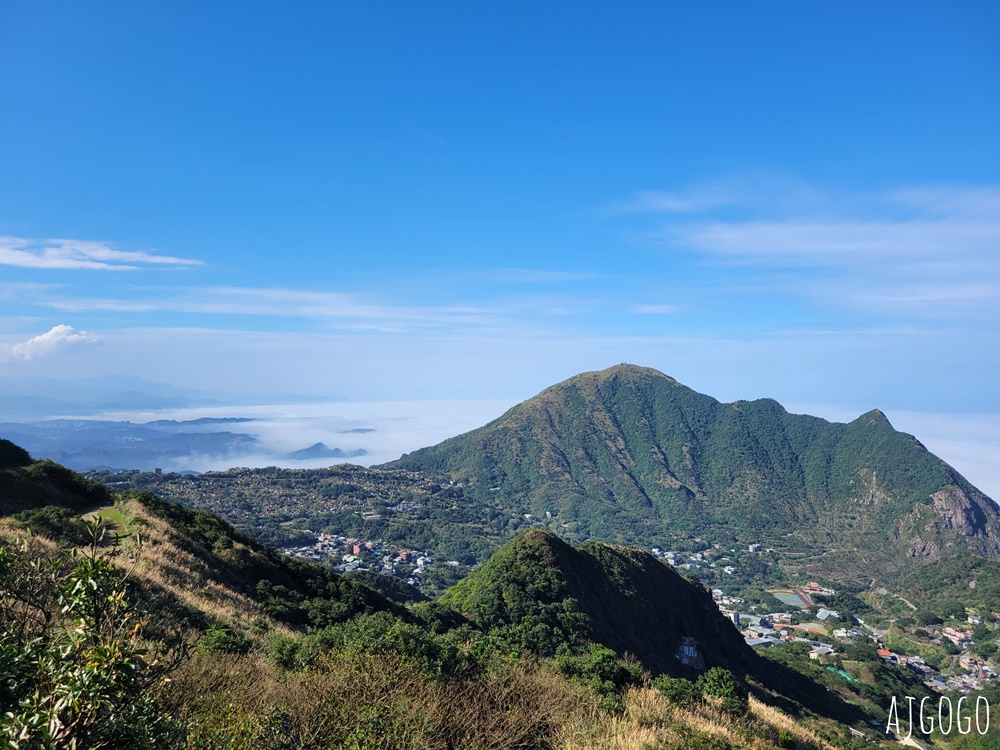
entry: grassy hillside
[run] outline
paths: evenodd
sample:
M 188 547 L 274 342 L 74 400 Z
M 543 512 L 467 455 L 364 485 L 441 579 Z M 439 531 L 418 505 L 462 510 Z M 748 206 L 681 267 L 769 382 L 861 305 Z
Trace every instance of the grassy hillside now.
M 86 479 L 78 474 L 50 461 L 34 461 L 24 449 L 5 439 L 0 439 L 0 517 L 18 512 L 48 506 L 62 506 L 72 509 L 85 509 L 111 503 L 111 495 L 103 485 Z
M 638 662 L 621 659 L 596 642 L 601 639 L 624 651 L 648 649 L 652 664 L 669 658 L 672 645 L 656 645 L 677 631 L 697 631 L 708 661 L 736 665 L 746 650 L 731 637 L 716 648 L 714 628 L 726 626 L 699 590 L 641 552 L 597 546 L 575 551 L 551 536 L 530 534 L 500 555 L 489 570 L 503 568 L 504 560 L 525 558 L 515 547 L 540 552 L 524 580 L 509 576 L 504 595 L 539 613 L 555 603 L 571 613 L 569 601 L 533 579 L 547 576 L 579 597 L 581 620 L 563 620 L 567 641 L 553 644 L 554 658 L 543 657 L 536 648 L 516 648 L 500 621 L 474 624 L 444 603 L 394 604 L 358 581 L 289 560 L 243 536 L 209 512 L 188 510 L 146 492 L 121 494 L 98 512 L 114 520 L 114 530 L 80 547 L 58 527 L 45 527 L 43 536 L 27 537 L 23 522 L 0 516 L 0 660 L 9 679 L 0 688 L 0 736 L 30 746 L 163 748 L 490 747 L 560 748 L 827 748 L 829 742 L 773 706 L 740 696 L 723 671 L 704 682 L 659 683 Z M 95 498 L 77 476 L 57 470 L 32 474 L 33 461 L 8 448 L 7 469 L 39 509 L 79 507 Z M 481 613 L 485 588 L 464 586 L 450 597 Z M 645 608 L 670 585 L 679 605 L 650 615 Z M 602 617 L 593 597 L 602 595 L 622 612 Z M 636 630 L 619 644 L 613 638 L 628 618 Z M 835 742 L 843 733 L 813 716 Z M 70 702 L 58 700 L 68 690 L 76 697 Z

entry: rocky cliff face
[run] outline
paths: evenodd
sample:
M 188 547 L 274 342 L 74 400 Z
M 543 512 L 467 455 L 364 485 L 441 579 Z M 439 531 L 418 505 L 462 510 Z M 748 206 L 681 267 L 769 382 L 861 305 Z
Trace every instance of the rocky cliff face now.
M 995 507 L 989 499 L 977 492 L 969 493 L 957 486 L 950 486 L 931 494 L 934 509 L 938 512 L 938 517 L 934 524 L 934 530 L 944 532 L 955 530 L 968 538 L 970 548 L 990 559 L 1000 559 L 1000 527 L 997 522 L 997 514 L 988 512 Z

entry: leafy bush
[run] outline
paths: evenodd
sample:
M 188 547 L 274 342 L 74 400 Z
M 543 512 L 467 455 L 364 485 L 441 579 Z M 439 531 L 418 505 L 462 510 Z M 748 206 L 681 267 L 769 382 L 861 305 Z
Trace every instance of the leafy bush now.
M 655 678 L 651 684 L 658 690 L 671 702 L 686 705 L 694 704 L 701 701 L 702 693 L 695 684 L 685 678 L 674 678 L 664 675 Z
M 160 747 L 174 729 L 152 697 L 152 688 L 178 663 L 184 653 L 149 654 L 140 639 L 144 621 L 132 607 L 126 595 L 127 572 L 113 563 L 109 554 L 99 547 L 106 527 L 100 522 L 90 525 L 94 540 L 88 552 L 48 555 L 40 545 L 0 546 L 0 665 L 6 677 L 0 693 L 0 735 L 16 748 L 131 748 L 135 750 Z
M 404 621 L 388 613 L 380 612 L 368 615 L 361 615 L 350 621 L 316 630 L 303 637 L 275 637 L 269 645 L 269 657 L 275 663 L 287 669 L 298 669 L 319 665 L 327 653 L 335 650 L 380 655 L 405 657 L 420 665 L 429 676 L 442 677 L 455 673 L 464 659 L 458 649 L 448 638 L 431 635 L 416 625 Z
M 88 538 L 87 528 L 77 513 L 65 507 L 59 506 L 45 506 L 41 508 L 26 510 L 12 516 L 16 522 L 33 533 L 47 537 L 51 539 L 77 545 L 86 543 Z
M 748 694 L 744 688 L 737 683 L 731 672 L 721 667 L 714 667 L 699 677 L 697 684 L 704 696 L 721 699 L 720 707 L 726 712 L 736 716 L 743 716 L 748 712 L 749 708 Z
M 209 654 L 214 653 L 245 654 L 249 652 L 252 642 L 247 638 L 225 627 L 214 627 L 207 630 L 198 642 L 197 647 L 200 652 Z
M 648 675 L 638 664 L 621 659 L 609 648 L 596 644 L 591 644 L 586 652 L 576 655 L 562 655 L 553 660 L 558 669 L 572 680 L 585 684 L 600 700 L 602 707 L 613 712 L 622 710 L 622 692 L 629 686 L 641 685 L 648 679 Z

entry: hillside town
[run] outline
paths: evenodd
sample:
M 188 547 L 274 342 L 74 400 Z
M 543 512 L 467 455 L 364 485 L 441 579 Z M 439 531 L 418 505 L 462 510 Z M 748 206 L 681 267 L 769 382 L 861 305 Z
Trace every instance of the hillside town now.
M 951 658 L 944 670 L 936 668 L 919 655 L 899 653 L 886 644 L 887 630 L 875 627 L 858 618 L 842 616 L 840 612 L 816 605 L 795 613 L 784 612 L 756 613 L 747 612 L 742 598 L 726 595 L 721 589 L 713 589 L 712 596 L 721 612 L 741 631 L 747 644 L 756 648 L 768 648 L 785 643 L 804 643 L 809 645 L 809 657 L 850 682 L 857 682 L 857 678 L 834 666 L 846 647 L 856 642 L 867 640 L 875 646 L 879 657 L 888 665 L 915 673 L 927 687 L 939 692 L 954 691 L 967 694 L 983 689 L 991 681 L 1000 679 L 1000 668 L 972 654 L 968 647 L 973 643 L 973 630 L 960 628 L 927 626 L 930 634 L 957 647 L 960 651 Z M 832 590 L 811 582 L 804 587 L 807 592 L 834 594 Z M 968 625 L 981 624 L 982 616 L 968 615 Z M 988 636 L 1000 640 L 1000 632 L 994 631 Z
M 317 532 L 315 544 L 284 548 L 279 551 L 293 557 L 332 564 L 339 572 L 368 571 L 378 574 L 398 577 L 414 588 L 421 589 L 429 566 L 437 562 L 429 551 L 410 549 L 389 545 L 380 540 L 369 540 Z M 462 565 L 456 560 L 443 561 L 444 565 L 458 568 Z

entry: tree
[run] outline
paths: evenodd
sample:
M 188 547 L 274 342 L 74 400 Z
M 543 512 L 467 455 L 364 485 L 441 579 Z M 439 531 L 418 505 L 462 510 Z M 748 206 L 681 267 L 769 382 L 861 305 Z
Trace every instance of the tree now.
M 142 640 L 143 619 L 130 603 L 126 586 L 130 571 L 112 561 L 123 554 L 121 547 L 106 547 L 107 528 L 102 520 L 87 524 L 91 544 L 83 550 L 52 552 L 36 540 L 24 540 L 18 545 L 0 547 L 0 672 L 8 676 L 0 689 L 0 735 L 10 747 L 34 750 L 65 747 L 83 750 L 94 748 L 146 749 L 161 746 L 172 727 L 153 699 L 152 688 L 185 657 L 182 646 L 165 652 L 150 652 Z

